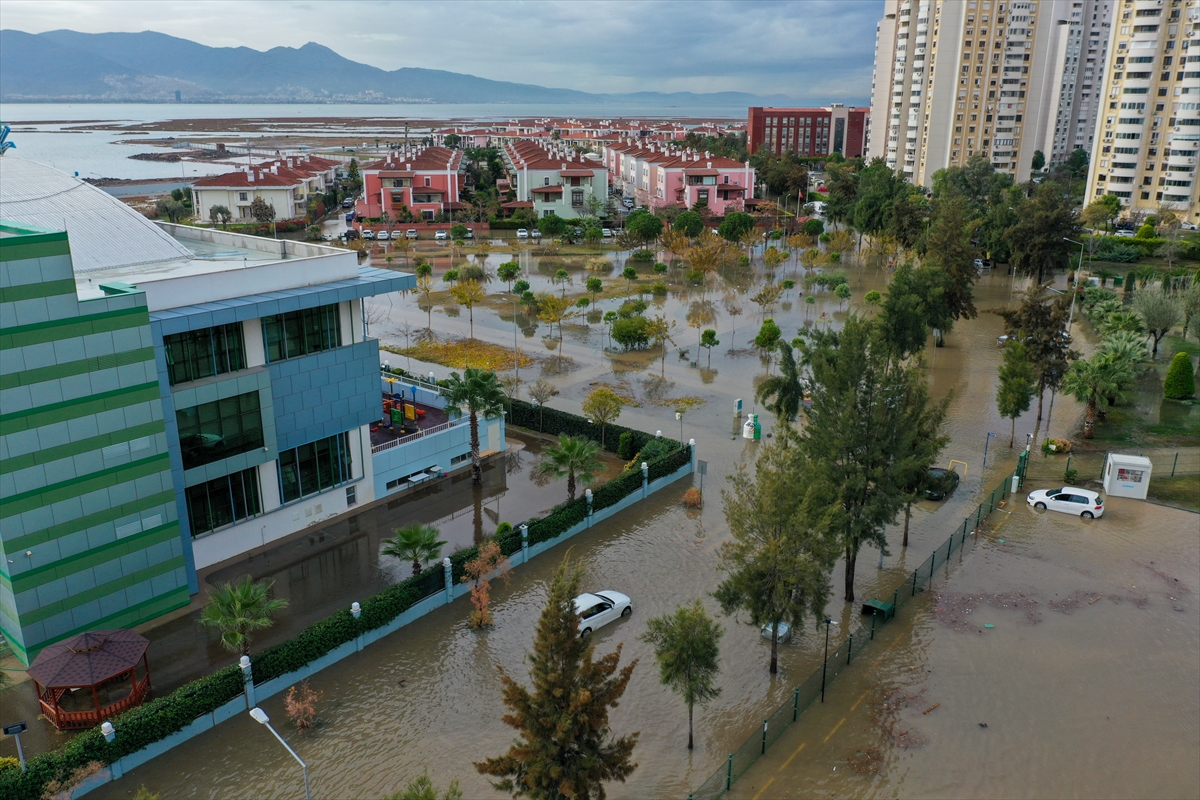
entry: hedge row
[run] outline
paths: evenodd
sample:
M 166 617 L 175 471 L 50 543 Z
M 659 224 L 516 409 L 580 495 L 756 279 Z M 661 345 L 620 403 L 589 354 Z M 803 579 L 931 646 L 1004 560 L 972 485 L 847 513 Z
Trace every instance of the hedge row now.
M 106 742 L 97 727 L 76 736 L 61 749 L 29 758 L 27 773 L 12 769 L 0 771 L 0 800 L 22 800 L 41 796 L 48 781 L 67 779 L 74 770 L 93 761 L 109 764 L 172 734 L 241 695 L 244 681 L 238 666 L 229 666 L 126 712 L 112 720 L 119 734 L 113 743 Z M 362 601 L 360 618 L 356 620 L 347 608 L 306 627 L 295 636 L 253 657 L 255 683 L 266 682 L 297 670 L 364 633 L 386 625 L 420 601 L 445 589 L 443 569 L 437 564 L 419 574 L 384 589 Z M 531 545 L 551 540 L 586 519 L 587 501 L 584 496 L 558 506 L 546 517 L 526 520 Z M 642 488 L 641 469 L 635 469 L 609 482 L 594 492 L 593 510 L 607 508 Z M 545 408 L 545 431 L 595 437 L 595 426 L 580 416 Z M 678 446 L 648 463 L 651 481 L 669 475 L 690 461 L 690 448 Z M 512 401 L 513 424 L 536 429 L 539 414 L 537 406 L 517 400 Z M 606 438 L 614 452 L 621 433 L 630 433 L 638 450 L 655 437 L 647 433 L 609 424 Z M 450 555 L 453 582 L 462 582 L 466 563 L 478 555 L 478 545 Z M 504 554 L 510 556 L 521 549 L 520 527 L 516 527 L 496 537 Z
M 509 423 L 521 427 L 553 435 L 566 434 L 572 436 L 582 436 L 599 442 L 601 438 L 600 426 L 574 414 L 547 407 L 540 410 L 536 404 L 516 399 L 511 400 Z M 635 450 L 640 450 L 645 443 L 654 437 L 650 434 L 610 423 L 604 429 L 604 449 L 616 454 L 621 434 L 627 433 L 631 435 Z

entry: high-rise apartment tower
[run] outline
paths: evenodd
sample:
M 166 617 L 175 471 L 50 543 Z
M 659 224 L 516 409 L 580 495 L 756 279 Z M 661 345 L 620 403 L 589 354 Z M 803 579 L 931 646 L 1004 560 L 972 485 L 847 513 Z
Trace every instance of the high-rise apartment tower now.
M 1095 129 L 1095 152 L 1089 170 L 1087 202 L 1109 193 L 1118 196 L 1125 207 L 1153 214 L 1161 204 L 1168 205 L 1193 225 L 1200 221 L 1200 204 L 1196 176 L 1200 140 L 1200 0 L 1117 0 L 1102 87 L 1104 105 Z

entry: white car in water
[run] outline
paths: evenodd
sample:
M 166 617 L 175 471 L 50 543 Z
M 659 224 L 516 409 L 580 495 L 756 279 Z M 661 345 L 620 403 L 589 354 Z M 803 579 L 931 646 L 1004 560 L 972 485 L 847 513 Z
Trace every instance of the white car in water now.
M 1071 486 L 1031 491 L 1027 497 L 1027 503 L 1039 510 L 1051 510 L 1079 516 L 1085 519 L 1100 518 L 1104 512 L 1103 497 L 1096 492 Z
M 633 611 L 630 598 L 626 595 L 608 590 L 591 593 L 585 593 L 575 598 L 574 602 L 576 611 L 581 618 L 578 628 L 581 636 L 586 637 L 599 628 L 618 619 L 630 616 Z

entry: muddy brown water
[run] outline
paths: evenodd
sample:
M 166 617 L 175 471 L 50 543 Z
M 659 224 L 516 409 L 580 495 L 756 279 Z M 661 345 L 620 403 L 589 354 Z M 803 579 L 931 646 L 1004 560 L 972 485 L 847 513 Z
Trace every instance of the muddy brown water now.
M 701 296 L 715 301 L 720 345 L 712 351 L 712 369 L 694 369 L 672 349 L 666 360 L 667 397 L 698 396 L 706 403 L 684 415 L 682 437 L 697 439 L 699 457 L 708 463 L 703 511 L 686 511 L 677 501 L 700 477 L 680 482 L 571 541 L 570 553 L 586 567 L 586 589 L 616 589 L 632 596 L 636 614 L 596 634 L 599 653 L 623 644 L 623 660 L 640 659 L 627 693 L 611 718 L 614 732 L 642 732 L 635 756 L 639 766 L 626 784 L 607 787 L 611 797 L 684 796 L 704 779 L 820 664 L 821 639 L 810 629 L 782 650 L 779 677 L 767 674 L 768 642 L 736 619 L 725 619 L 720 698 L 697 712 L 696 750 L 686 751 L 686 708 L 659 684 L 651 650 L 637 638 L 648 619 L 700 596 L 716 612 L 710 593 L 720 580 L 716 550 L 728 534 L 717 493 L 737 460 L 753 457 L 757 445 L 741 439 L 733 411 L 737 397 L 754 412 L 752 381 L 766 370 L 762 360 L 746 351 L 762 317 L 745 292 L 751 283 L 743 273 L 700 290 L 675 286 L 673 295 L 651 304 L 680 325 L 679 342 L 694 360 L 696 331 L 685 326 L 688 304 Z M 458 778 L 467 797 L 497 796 L 470 762 L 505 750 L 514 734 L 499 721 L 503 710 L 496 667 L 522 677 L 535 622 L 563 547 L 513 572 L 511 583 L 493 587 L 496 628 L 480 635 L 466 628 L 466 602 L 439 609 L 353 657 L 325 670 L 310 682 L 323 693 L 319 728 L 305 736 L 287 731 L 280 696 L 262 704 L 310 766 L 315 797 L 376 797 L 399 790 L 425 769 L 440 786 Z M 947 431 L 952 439 L 942 460 L 959 459 L 968 465 L 960 488 L 946 502 L 917 504 L 908 552 L 899 550 L 899 527 L 889 528 L 890 553 L 877 570 L 877 550 L 860 554 L 856 590 L 861 600 L 886 593 L 929 554 L 1014 464 L 1016 450 L 1007 449 L 1008 421 L 997 417 L 994 400 L 1001 320 L 985 311 L 1008 302 L 1011 279 L 1005 275 L 984 275 L 976 289 L 980 318 L 958 324 L 944 347 L 928 350 L 934 395 L 954 391 Z M 172 797 L 293 797 L 301 790 L 299 769 L 268 732 L 242 715 L 95 792 L 96 797 L 131 797 L 140 785 Z M 575 411 L 594 383 L 626 381 L 637 397 L 646 400 L 646 378 L 662 369 L 657 353 L 615 358 L 604 352 L 600 326 L 566 325 L 562 353 L 575 362 L 569 372 L 545 374 L 562 392 L 549 405 Z M 818 292 L 819 302 L 809 306 L 795 290 L 770 312 L 789 337 L 807 320 L 837 325 L 846 309 L 830 292 Z M 386 343 L 403 345 L 400 326 L 425 327 L 426 315 L 411 296 L 392 298 L 389 318 L 372 329 Z M 672 407 L 647 401 L 623 411 L 619 423 L 680 436 Z M 513 342 L 513 314 L 476 309 L 475 336 L 501 344 Z M 1037 432 L 1065 436 L 1078 422 L 1079 407 L 1060 398 Z M 535 291 L 557 289 L 550 280 L 562 262 L 524 254 L 520 255 Z M 549 353 L 546 326 L 517 315 L 521 348 Z M 848 268 L 855 304 L 869 289 L 885 289 L 886 277 L 880 270 Z M 466 335 L 467 315 L 449 316 L 438 305 L 432 317 L 439 335 Z M 857 618 L 857 608 L 843 603 L 837 590 L 827 611 L 847 629 Z M 1176 659 L 1196 655 L 1196 641 L 1182 637 L 1162 641 Z M 931 659 L 924 639 L 903 651 L 904 662 L 913 667 Z M 1069 648 L 1063 645 L 1063 659 L 1049 664 L 1060 677 L 1070 674 Z M 1039 746 L 1053 746 L 1036 735 L 1039 710 L 1030 706 L 1028 728 Z M 1032 411 L 1017 422 L 1018 437 L 1036 429 Z M 444 375 L 448 368 L 413 362 L 413 369 Z M 589 272 L 569 267 L 578 293 Z M 735 319 L 724 308 L 727 297 L 744 306 Z M 981 461 L 987 432 L 993 432 L 986 466 Z M 522 379 L 538 378 L 543 368 L 522 370 Z M 601 310 L 615 309 L 619 300 L 601 298 Z M 771 434 L 775 421 L 763 414 L 764 433 Z M 840 564 L 831 577 L 834 588 L 842 584 Z M 512 256 L 493 252 L 489 265 Z M 490 292 L 503 291 L 503 282 L 493 281 Z M 1018 794 L 1035 793 L 1030 782 Z M 625 265 L 618 253 L 615 272 Z

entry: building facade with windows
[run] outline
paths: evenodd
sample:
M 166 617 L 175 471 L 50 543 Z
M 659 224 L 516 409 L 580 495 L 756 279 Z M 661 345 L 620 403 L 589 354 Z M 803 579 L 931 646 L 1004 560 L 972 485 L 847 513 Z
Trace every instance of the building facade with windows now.
M 134 626 L 186 604 L 200 588 L 197 572 L 271 544 L 412 483 L 412 476 L 463 465 L 470 447 L 460 420 L 380 446 L 372 442 L 370 427 L 382 417 L 379 347 L 366 328 L 363 299 L 413 287 L 412 275 L 358 266 L 356 253 L 322 246 L 151 222 L 99 189 L 47 167 L 6 156 L 0 167 L 0 299 L 0 628 L 23 660 L 32 659 L 41 647 L 87 629 Z M 485 446 L 503 449 L 502 420 L 484 426 Z M 32 219 L 62 220 L 64 230 L 40 230 Z
M 464 208 L 459 202 L 462 185 L 461 173 L 463 156 L 462 151 L 441 147 L 414 146 L 390 152 L 385 158 L 361 166 L 364 197 L 357 205 L 357 213 L 368 218 L 378 218 L 386 211 L 393 220 L 432 220 L 436 215 Z
M 929 186 L 937 170 L 962 165 L 979 154 L 1021 183 L 1029 178 L 1033 154 L 1049 141 L 1058 114 L 1061 59 L 1056 59 L 1070 30 L 1071 0 L 885 0 L 884 18 L 878 26 L 868 156 L 881 158 L 912 183 Z
M 193 184 L 193 205 L 200 220 L 212 220 L 210 212 L 214 206 L 225 206 L 236 221 L 252 221 L 251 205 L 256 198 L 261 198 L 274 207 L 277 220 L 296 219 L 306 216 L 309 197 L 324 193 L 333 182 L 338 162 L 310 155 L 283 158 L 230 173 L 197 179 Z
M 637 204 L 651 208 L 676 207 L 692 209 L 701 204 L 716 216 L 723 216 L 730 211 L 743 210 L 754 196 L 755 170 L 749 164 L 693 150 L 629 138 L 623 140 L 604 143 L 602 157 L 625 197 L 634 199 Z
M 1103 103 L 1103 84 L 1113 9 L 1120 0 L 1070 0 L 1069 19 L 1056 20 L 1063 34 L 1056 38 L 1055 73 L 1061 77 L 1055 88 L 1056 100 L 1053 104 L 1057 109 L 1053 127 L 1046 126 L 1048 137 L 1041 147 L 1049 166 L 1065 162 L 1077 148 L 1092 154 L 1097 114 Z
M 1106 194 L 1116 195 L 1127 209 L 1153 214 L 1162 204 L 1172 209 L 1187 222 L 1200 223 L 1200 194 L 1197 189 L 1197 163 L 1200 152 L 1200 0 L 1122 0 L 1115 4 L 1107 64 L 1102 85 L 1104 106 L 1095 126 L 1095 152 L 1089 168 L 1087 203 Z
M 517 203 L 531 204 L 538 218 L 553 214 L 565 219 L 597 215 L 608 199 L 609 174 L 602 162 L 581 158 L 566 144 L 521 139 L 507 143 L 501 151 Z
M 771 155 L 790 153 L 803 157 L 819 157 L 838 152 L 849 158 L 861 156 L 866 152 L 869 109 L 847 107 L 843 104 L 837 103 L 825 108 L 775 108 L 749 107 L 747 129 L 747 145 L 750 153 L 758 153 L 764 146 Z

